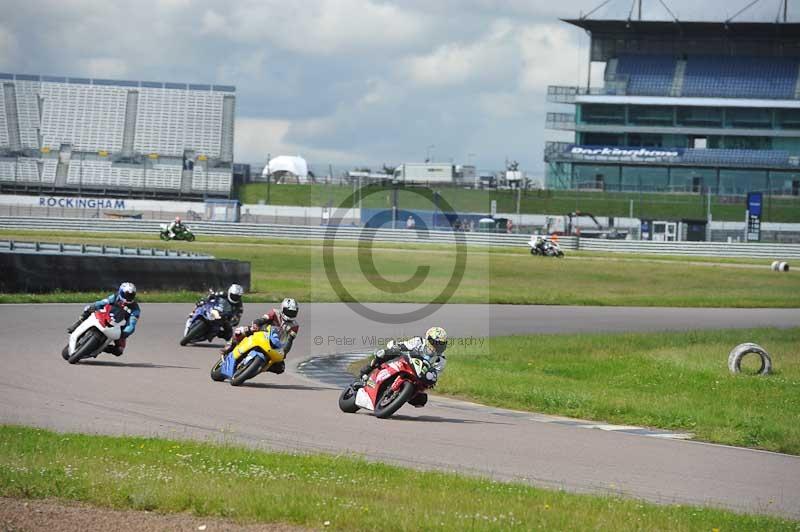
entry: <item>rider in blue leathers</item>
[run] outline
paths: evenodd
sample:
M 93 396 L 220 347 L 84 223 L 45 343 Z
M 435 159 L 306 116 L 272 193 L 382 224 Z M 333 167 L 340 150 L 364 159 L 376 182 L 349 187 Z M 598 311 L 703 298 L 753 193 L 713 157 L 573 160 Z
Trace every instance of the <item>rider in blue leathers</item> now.
M 122 356 L 126 343 L 126 339 L 135 332 L 136 324 L 141 314 L 141 312 L 138 304 L 135 300 L 136 296 L 136 288 L 133 283 L 127 282 L 123 282 L 120 286 L 116 293 L 110 295 L 106 298 L 95 302 L 86 306 L 77 322 L 67 329 L 67 333 L 72 333 L 76 328 L 96 310 L 102 309 L 108 304 L 115 305 L 123 309 L 126 313 L 128 317 L 122 331 L 120 339 L 110 344 L 103 350 L 116 356 Z

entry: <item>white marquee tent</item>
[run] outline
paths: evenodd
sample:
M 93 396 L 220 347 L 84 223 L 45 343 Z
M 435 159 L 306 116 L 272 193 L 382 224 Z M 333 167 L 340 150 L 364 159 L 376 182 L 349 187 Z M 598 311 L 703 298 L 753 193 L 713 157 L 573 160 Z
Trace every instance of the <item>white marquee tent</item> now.
M 271 159 L 265 167 L 262 173 L 262 178 L 271 175 L 275 178 L 288 177 L 295 177 L 300 181 L 304 181 L 308 179 L 308 165 L 304 158 L 297 156 L 283 156 L 283 155 Z

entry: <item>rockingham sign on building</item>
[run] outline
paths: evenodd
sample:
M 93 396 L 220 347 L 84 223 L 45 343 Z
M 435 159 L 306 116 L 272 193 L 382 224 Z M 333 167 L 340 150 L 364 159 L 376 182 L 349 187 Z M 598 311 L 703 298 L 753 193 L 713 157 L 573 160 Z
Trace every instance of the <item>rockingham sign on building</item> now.
M 185 212 L 191 210 L 202 212 L 204 208 L 204 202 L 184 202 L 112 198 L 80 197 L 70 197 L 43 195 L 37 196 L 13 195 L 0 195 L 0 205 L 11 205 L 16 206 L 84 210 L 89 209 L 123 211 L 154 211 Z
M 75 208 L 82 209 L 89 208 L 126 210 L 126 200 L 122 199 L 94 198 L 80 198 L 44 196 L 40 196 L 38 206 L 45 207 Z

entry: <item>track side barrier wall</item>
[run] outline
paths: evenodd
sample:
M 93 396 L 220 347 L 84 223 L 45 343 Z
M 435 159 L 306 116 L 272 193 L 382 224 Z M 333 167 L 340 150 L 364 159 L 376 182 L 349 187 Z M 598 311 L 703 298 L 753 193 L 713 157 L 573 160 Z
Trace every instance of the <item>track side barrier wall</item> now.
M 0 292 L 11 293 L 42 293 L 56 291 L 89 291 L 106 290 L 111 292 L 123 281 L 132 281 L 140 291 L 161 290 L 177 290 L 204 291 L 209 288 L 218 288 L 237 283 L 249 291 L 251 279 L 250 264 L 242 261 L 209 259 L 82 255 L 72 255 L 53 253 L 23 253 L 5 252 L 0 254 Z

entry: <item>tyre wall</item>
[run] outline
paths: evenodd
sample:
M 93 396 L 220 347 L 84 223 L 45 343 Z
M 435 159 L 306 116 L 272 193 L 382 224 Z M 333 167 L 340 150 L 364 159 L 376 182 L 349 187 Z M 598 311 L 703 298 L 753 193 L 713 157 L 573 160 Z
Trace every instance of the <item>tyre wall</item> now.
M 37 253 L 0 253 L 0 293 L 43 293 L 55 291 L 92 291 L 103 290 L 112 291 L 123 281 L 133 282 L 139 291 L 160 290 L 177 290 L 204 291 L 209 288 L 223 288 L 233 283 L 241 284 L 247 292 L 250 288 L 251 280 L 250 263 L 232 260 L 102 256 L 90 256 Z

